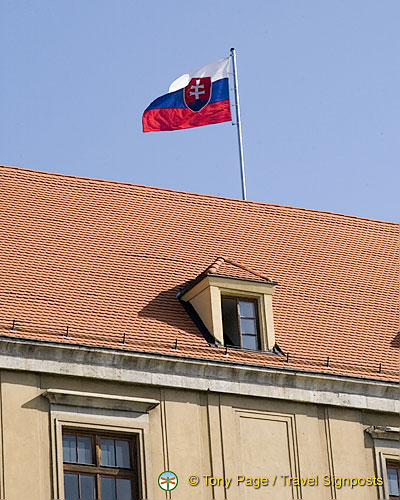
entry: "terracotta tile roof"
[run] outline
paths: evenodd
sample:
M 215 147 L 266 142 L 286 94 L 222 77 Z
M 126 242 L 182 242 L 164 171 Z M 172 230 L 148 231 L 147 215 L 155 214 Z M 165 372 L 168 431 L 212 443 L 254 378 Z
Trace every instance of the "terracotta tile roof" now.
M 180 356 L 344 374 L 397 381 L 399 370 L 400 310 L 399 225 L 319 211 L 201 195 L 156 188 L 32 171 L 11 167 L 0 167 L 1 200 L 0 221 L 1 246 L 0 297 L 0 334 L 13 337 L 126 349 Z M 209 267 L 209 272 L 232 273 L 270 278 L 279 283 L 273 298 L 277 343 L 290 358 L 266 353 L 228 350 L 209 346 L 176 297 L 177 291 Z

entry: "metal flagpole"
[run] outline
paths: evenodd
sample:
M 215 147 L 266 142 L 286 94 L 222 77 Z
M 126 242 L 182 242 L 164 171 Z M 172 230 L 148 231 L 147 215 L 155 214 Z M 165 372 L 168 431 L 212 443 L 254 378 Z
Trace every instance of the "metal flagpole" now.
M 230 53 L 232 60 L 232 65 L 234 81 L 235 106 L 236 110 L 236 121 L 238 136 L 239 153 L 240 161 L 241 176 L 242 188 L 242 199 L 245 200 L 247 199 L 246 189 L 245 172 L 244 166 L 243 145 L 242 135 L 241 120 L 239 100 L 238 83 L 237 71 L 236 52 L 234 48 L 231 48 Z

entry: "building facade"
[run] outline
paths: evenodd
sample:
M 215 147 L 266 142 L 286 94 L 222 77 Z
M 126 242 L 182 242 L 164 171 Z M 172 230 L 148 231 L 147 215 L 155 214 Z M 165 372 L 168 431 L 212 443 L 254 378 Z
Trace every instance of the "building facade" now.
M 2 265 L 0 276 L 0 430 L 0 499 L 75 500 L 242 499 L 399 499 L 399 225 L 309 210 L 31 171 L 12 167 L 0 167 L 0 180 L 3 201 L 0 221 Z

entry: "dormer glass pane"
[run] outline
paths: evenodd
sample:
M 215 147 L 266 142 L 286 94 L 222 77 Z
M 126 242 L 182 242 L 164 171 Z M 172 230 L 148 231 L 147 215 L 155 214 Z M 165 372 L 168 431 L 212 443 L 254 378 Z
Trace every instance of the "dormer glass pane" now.
M 245 334 L 249 334 L 256 335 L 257 333 L 257 327 L 256 320 L 254 319 L 247 319 L 241 318 L 240 322 L 242 335 Z
M 239 301 L 239 305 L 240 317 L 243 318 L 251 318 L 255 319 L 255 305 L 254 301 L 240 300 Z
M 250 335 L 242 334 L 242 347 L 248 349 L 252 349 L 256 350 L 259 348 L 258 345 L 258 339 L 256 335 Z

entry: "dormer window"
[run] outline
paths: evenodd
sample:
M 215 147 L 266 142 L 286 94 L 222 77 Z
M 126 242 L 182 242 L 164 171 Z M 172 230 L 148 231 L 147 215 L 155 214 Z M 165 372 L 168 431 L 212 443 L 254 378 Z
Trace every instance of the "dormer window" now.
M 275 340 L 272 305 L 272 297 L 277 283 L 243 266 L 219 257 L 214 263 L 177 294 L 181 301 L 187 303 L 202 322 L 202 326 L 210 336 L 214 338 L 217 345 L 233 346 L 245 349 L 268 351 L 274 347 Z
M 257 300 L 225 296 L 221 296 L 223 332 L 224 338 L 224 344 L 228 346 L 235 346 L 250 349 L 257 350 L 261 348 L 258 316 L 257 310 L 258 306 Z

